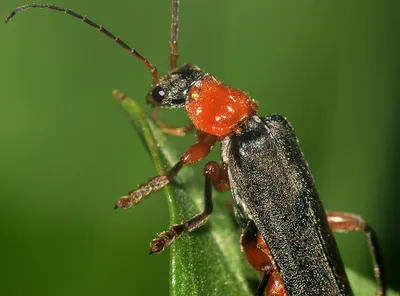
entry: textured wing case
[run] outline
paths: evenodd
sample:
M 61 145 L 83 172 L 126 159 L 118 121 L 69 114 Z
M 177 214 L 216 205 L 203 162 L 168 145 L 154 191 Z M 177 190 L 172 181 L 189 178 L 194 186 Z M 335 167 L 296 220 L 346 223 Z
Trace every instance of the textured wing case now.
M 339 295 L 352 295 L 336 243 L 329 227 L 323 207 L 315 187 L 313 179 L 299 147 L 297 139 L 292 128 L 284 117 L 277 115 L 272 115 L 264 118 L 254 117 L 242 126 L 242 131 L 223 141 L 221 149 L 223 161 L 228 167 L 229 177 L 234 201 L 244 217 L 249 220 L 253 220 L 269 247 L 281 274 L 289 295 L 294 296 Z

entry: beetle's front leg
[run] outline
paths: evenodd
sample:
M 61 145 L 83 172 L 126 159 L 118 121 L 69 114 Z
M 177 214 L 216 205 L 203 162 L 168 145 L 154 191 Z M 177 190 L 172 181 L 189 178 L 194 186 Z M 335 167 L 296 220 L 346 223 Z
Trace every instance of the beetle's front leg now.
M 332 230 L 338 232 L 361 231 L 365 232 L 367 236 L 370 249 L 373 260 L 374 268 L 375 275 L 377 283 L 377 296 L 384 296 L 386 293 L 386 288 L 384 276 L 383 271 L 383 266 L 382 257 L 379 250 L 377 236 L 372 228 L 362 217 L 352 213 L 340 212 L 327 212 L 328 222 Z
M 197 133 L 197 143 L 193 145 L 180 156 L 180 161 L 173 166 L 165 175 L 158 176 L 154 178 L 150 179 L 148 183 L 140 186 L 139 189 L 132 191 L 126 196 L 121 197 L 121 198 L 115 206 L 115 209 L 120 208 L 128 209 L 134 204 L 138 204 L 143 198 L 149 196 L 153 192 L 159 191 L 161 189 L 167 186 L 170 182 L 178 173 L 184 165 L 190 165 L 195 163 L 201 160 L 209 154 L 214 145 L 216 141 L 216 137 L 199 131 Z
M 193 123 L 189 122 L 189 123 L 182 127 L 172 127 L 165 123 L 160 119 L 159 114 L 160 109 L 159 107 L 155 107 L 153 111 L 152 116 L 155 121 L 162 131 L 168 134 L 175 136 L 184 136 L 186 135 L 194 129 L 194 127 Z
M 184 126 L 182 127 L 172 127 L 168 125 L 161 120 L 159 116 L 160 109 L 159 107 L 155 107 L 152 113 L 152 117 L 161 130 L 166 133 L 175 136 L 184 136 L 188 134 L 190 132 L 194 130 L 194 125 L 190 122 Z M 124 93 L 119 91 L 119 90 L 114 89 L 112 93 L 115 98 L 118 102 L 121 102 L 127 98 L 127 97 Z

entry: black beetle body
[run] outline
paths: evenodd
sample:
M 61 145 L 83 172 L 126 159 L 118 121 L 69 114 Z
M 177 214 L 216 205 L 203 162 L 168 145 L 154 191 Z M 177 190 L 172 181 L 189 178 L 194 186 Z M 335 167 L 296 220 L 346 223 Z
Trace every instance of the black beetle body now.
M 221 149 L 223 162 L 227 166 L 233 198 L 240 215 L 242 222 L 244 217 L 248 222 L 253 221 L 268 245 L 290 296 L 339 295 L 348 296 L 352 293 L 335 240 L 327 221 L 326 215 L 320 200 L 307 164 L 299 147 L 297 138 L 292 128 L 286 119 L 279 115 L 273 115 L 262 118 L 254 116 L 241 127 L 241 131 L 227 138 L 222 142 Z

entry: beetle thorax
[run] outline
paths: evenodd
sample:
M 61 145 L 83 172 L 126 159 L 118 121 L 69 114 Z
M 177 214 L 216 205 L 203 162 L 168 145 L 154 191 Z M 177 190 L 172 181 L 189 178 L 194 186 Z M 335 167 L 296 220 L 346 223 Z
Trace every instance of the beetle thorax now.
M 257 107 L 256 103 L 244 92 L 240 90 L 231 88 L 223 84 L 211 76 L 207 76 L 193 84 L 187 96 L 185 108 L 190 119 L 197 129 L 216 136 L 225 136 L 232 132 L 256 111 Z

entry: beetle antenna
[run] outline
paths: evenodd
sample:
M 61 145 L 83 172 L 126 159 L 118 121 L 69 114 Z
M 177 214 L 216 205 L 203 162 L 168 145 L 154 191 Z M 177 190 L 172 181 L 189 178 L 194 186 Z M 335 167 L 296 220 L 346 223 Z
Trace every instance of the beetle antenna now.
M 179 20 L 178 16 L 179 12 L 179 1 L 177 0 L 173 0 L 172 3 L 172 12 L 171 33 L 171 41 L 170 43 L 171 47 L 170 62 L 170 66 L 173 71 L 176 67 L 178 58 L 178 40 L 179 24 L 178 26 Z
M 140 54 L 136 49 L 129 46 L 122 40 L 114 35 L 105 28 L 97 24 L 91 20 L 83 16 L 68 9 L 63 8 L 50 4 L 37 4 L 33 3 L 31 4 L 25 5 L 17 8 L 5 19 L 5 23 L 8 23 L 18 12 L 32 8 L 41 8 L 41 9 L 45 8 L 63 12 L 81 20 L 87 24 L 97 29 L 101 32 L 106 36 L 113 40 L 124 49 L 128 51 L 147 67 L 153 80 L 154 84 L 157 84 L 159 80 L 158 77 L 158 72 L 155 66 L 152 65 L 150 61 Z

